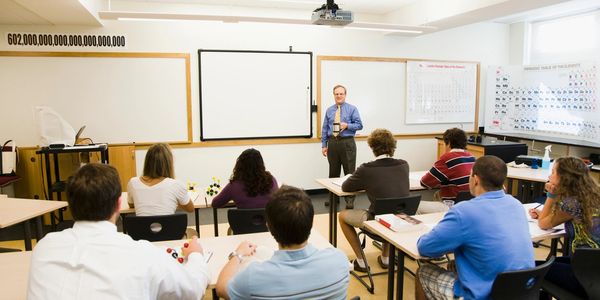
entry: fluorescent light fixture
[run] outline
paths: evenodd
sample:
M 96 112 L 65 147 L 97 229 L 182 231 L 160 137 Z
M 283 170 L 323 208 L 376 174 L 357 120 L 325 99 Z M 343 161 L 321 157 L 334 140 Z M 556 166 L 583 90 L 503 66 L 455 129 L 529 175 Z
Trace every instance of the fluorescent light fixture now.
M 209 21 L 218 21 L 227 23 L 248 22 L 265 23 L 282 24 L 313 25 L 310 19 L 275 18 L 271 17 L 240 16 L 224 15 L 210 15 L 192 14 L 170 13 L 140 12 L 112 11 L 100 11 L 98 14 L 101 19 L 110 20 L 151 20 L 155 21 L 172 20 L 186 20 Z M 417 35 L 435 30 L 437 27 L 429 26 L 417 26 L 383 23 L 365 23 L 355 22 L 342 27 L 350 29 L 368 30 L 375 31 L 398 33 L 404 33 L 412 35 Z

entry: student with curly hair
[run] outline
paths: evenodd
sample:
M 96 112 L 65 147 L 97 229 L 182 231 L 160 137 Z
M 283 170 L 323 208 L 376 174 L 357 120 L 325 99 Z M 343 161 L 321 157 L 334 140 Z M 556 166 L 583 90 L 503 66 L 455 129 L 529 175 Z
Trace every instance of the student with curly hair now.
M 375 200 L 379 198 L 404 197 L 409 195 L 410 190 L 409 177 L 409 165 L 405 160 L 393 158 L 396 147 L 396 141 L 390 131 L 385 129 L 376 129 L 370 134 L 367 142 L 376 157 L 374 161 L 362 164 L 342 185 L 342 190 L 346 192 L 365 190 L 370 202 L 369 210 L 357 209 L 347 209 L 342 211 L 339 216 L 340 226 L 357 258 L 354 262 L 354 271 L 367 272 L 365 258 L 360 255 L 360 243 L 355 228 L 362 228 L 364 222 L 374 218 L 373 212 Z M 378 257 L 378 262 L 382 268 L 387 268 L 389 263 L 389 244 L 383 243 L 382 256 Z
M 548 229 L 564 223 L 566 232 L 566 242 L 571 254 L 578 248 L 600 248 L 600 188 L 591 177 L 589 169 L 581 159 L 573 157 L 563 157 L 555 160 L 549 180 L 546 184 L 547 197 L 543 210 L 530 209 L 531 218 L 538 219 L 539 228 Z M 570 256 L 565 257 L 557 257 L 545 279 L 583 297 L 587 297 L 585 291 L 574 275 L 570 263 Z
M 278 188 L 278 184 L 275 178 L 266 170 L 262 156 L 258 150 L 252 148 L 243 151 L 237 159 L 230 181 L 212 201 L 212 207 L 224 207 L 230 200 L 234 201 L 237 208 L 247 209 L 256 208 L 264 208 L 270 199 L 270 195 Z

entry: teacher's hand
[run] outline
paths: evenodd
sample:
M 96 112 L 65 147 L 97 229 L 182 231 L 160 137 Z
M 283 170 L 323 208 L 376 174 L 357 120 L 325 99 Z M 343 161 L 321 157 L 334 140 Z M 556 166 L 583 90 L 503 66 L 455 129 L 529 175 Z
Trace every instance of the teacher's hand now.
M 343 122 L 341 122 L 340 125 L 340 131 L 344 130 L 348 128 L 348 124 Z
M 327 157 L 325 156 L 327 156 L 328 149 L 329 148 L 325 147 L 323 149 L 322 147 L 322 152 L 323 156 Z

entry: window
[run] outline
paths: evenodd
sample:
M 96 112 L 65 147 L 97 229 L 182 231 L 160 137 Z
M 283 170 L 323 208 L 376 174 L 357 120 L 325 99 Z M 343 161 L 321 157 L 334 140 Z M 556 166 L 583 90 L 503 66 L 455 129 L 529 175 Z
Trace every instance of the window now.
M 542 64 L 566 62 L 590 60 L 600 60 L 600 11 L 596 11 L 544 21 L 536 22 L 531 24 L 531 31 L 529 53 L 529 64 Z

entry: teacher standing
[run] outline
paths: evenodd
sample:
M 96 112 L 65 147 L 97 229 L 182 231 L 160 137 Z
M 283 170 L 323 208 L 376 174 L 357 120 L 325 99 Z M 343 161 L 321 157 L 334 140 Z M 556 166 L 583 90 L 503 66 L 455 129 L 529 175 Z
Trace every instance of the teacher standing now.
M 326 110 L 322 130 L 322 154 L 327 157 L 329 165 L 329 177 L 339 177 L 342 166 L 345 174 L 350 174 L 355 171 L 356 159 L 356 146 L 354 138 L 356 131 L 361 130 L 363 127 L 358 110 L 356 107 L 346 102 L 346 88 L 341 85 L 336 85 L 333 89 L 335 104 L 331 106 Z M 354 196 L 346 198 L 346 208 L 351 210 L 354 206 Z M 330 203 L 326 202 L 326 206 Z

